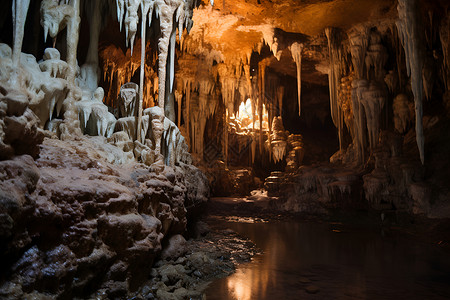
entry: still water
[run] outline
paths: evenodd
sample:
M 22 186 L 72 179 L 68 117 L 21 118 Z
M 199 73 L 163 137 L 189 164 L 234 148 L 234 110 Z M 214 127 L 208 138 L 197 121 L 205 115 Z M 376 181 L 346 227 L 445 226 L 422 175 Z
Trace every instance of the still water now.
M 403 235 L 383 234 L 377 230 L 344 227 L 338 224 L 321 224 L 286 222 L 264 223 L 250 223 L 228 222 L 225 226 L 250 239 L 264 252 L 256 257 L 250 262 L 238 266 L 235 274 L 211 283 L 206 292 L 207 300 L 222 299 L 237 299 L 241 300 L 260 299 L 414 299 L 450 299 L 450 253 L 444 251 L 437 246 L 424 243 Z

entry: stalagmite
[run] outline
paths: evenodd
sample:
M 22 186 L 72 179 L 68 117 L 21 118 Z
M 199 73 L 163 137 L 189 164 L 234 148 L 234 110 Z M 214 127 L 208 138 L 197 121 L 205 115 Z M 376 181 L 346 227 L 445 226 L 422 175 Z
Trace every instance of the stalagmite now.
M 123 84 L 120 90 L 118 107 L 119 109 L 119 116 L 123 118 L 124 117 L 135 117 L 136 115 L 136 101 L 137 97 L 139 97 L 137 84 L 131 82 L 129 83 Z
M 13 22 L 13 38 L 12 61 L 13 73 L 11 78 L 11 82 L 12 86 L 20 84 L 19 80 L 19 76 L 18 72 L 19 68 L 22 45 L 26 18 L 30 1 L 31 0 L 13 0 L 12 8 Z
M 298 98 L 299 114 L 300 117 L 301 113 L 301 68 L 302 56 L 303 44 L 295 42 L 289 48 L 291 52 L 293 59 L 296 64 L 297 72 L 297 82 Z
M 422 69 L 424 64 L 423 53 L 421 46 L 419 23 L 417 12 L 416 12 L 418 4 L 416 0 L 399 0 L 397 8 L 398 9 L 399 19 L 396 23 L 400 38 L 405 52 L 407 72 L 408 76 L 411 76 L 411 86 L 414 97 L 416 117 L 416 139 L 422 164 L 424 164 L 424 144 L 423 123 L 422 119 L 423 115 L 423 106 L 422 102 L 423 94 Z
M 287 142 L 287 138 L 281 117 L 275 117 L 272 124 L 272 128 L 273 134 L 271 135 L 270 144 L 270 148 L 272 149 L 273 153 L 273 158 L 275 162 L 276 163 L 282 160 L 284 157 L 286 153 Z
M 94 135 L 109 137 L 113 134 L 116 122 L 115 118 L 112 114 L 108 112 L 108 108 L 104 105 L 102 101 L 104 96 L 103 88 L 99 87 L 95 91 L 92 96 L 89 90 L 85 90 L 81 101 L 76 102 L 76 105 L 81 123 L 81 128 L 85 134 Z

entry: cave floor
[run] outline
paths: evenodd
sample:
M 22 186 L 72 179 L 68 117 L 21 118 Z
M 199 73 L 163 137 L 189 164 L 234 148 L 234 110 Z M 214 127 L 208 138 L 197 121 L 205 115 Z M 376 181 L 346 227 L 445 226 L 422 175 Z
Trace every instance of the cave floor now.
M 212 229 L 226 229 L 252 241 L 260 251 L 250 262 L 238 264 L 235 274 L 213 281 L 205 292 L 206 299 L 396 299 L 407 297 L 411 299 L 450 299 L 450 253 L 447 240 L 438 240 L 448 236 L 448 221 L 437 221 L 412 220 L 402 216 L 386 215 L 382 223 L 379 214 L 363 212 L 349 213 L 337 213 L 326 216 L 309 216 L 280 213 L 270 207 L 276 199 L 256 201 L 248 200 L 244 198 L 213 198 L 209 201 L 205 220 Z

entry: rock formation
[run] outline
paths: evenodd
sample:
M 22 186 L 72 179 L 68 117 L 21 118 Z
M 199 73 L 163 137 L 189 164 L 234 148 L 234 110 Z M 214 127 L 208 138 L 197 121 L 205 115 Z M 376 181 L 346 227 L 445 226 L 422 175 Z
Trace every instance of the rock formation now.
M 175 261 L 189 241 L 183 241 L 188 217 L 209 199 L 210 189 L 215 196 L 248 196 L 253 188 L 266 189 L 255 193 L 268 200 L 274 209 L 325 215 L 338 209 L 402 213 L 431 218 L 450 217 L 448 148 L 450 116 L 449 7 L 444 0 L 305 1 L 283 0 L 259 1 L 153 0 L 11 0 L 0 4 L 0 220 L 0 251 L 1 259 L 0 296 L 14 299 L 48 297 L 71 298 L 130 298 L 151 275 L 164 283 L 159 293 L 170 299 L 170 291 L 182 289 L 169 279 L 169 275 L 188 285 L 187 272 L 199 270 Z M 153 261 L 162 253 L 163 258 L 174 260 L 151 271 Z

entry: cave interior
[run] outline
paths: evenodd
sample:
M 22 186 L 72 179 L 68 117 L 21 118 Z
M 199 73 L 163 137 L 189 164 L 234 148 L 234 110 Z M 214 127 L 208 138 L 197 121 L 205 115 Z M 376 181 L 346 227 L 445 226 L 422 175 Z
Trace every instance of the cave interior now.
M 177 247 L 202 216 L 210 200 L 218 197 L 264 203 L 266 210 L 276 214 L 326 219 L 337 212 L 371 216 L 402 216 L 410 222 L 438 223 L 450 219 L 450 29 L 449 2 L 445 0 L 245 0 L 4 0 L 0 5 L 0 245 L 0 295 L 13 299 L 48 296 L 62 299 L 90 297 L 125 298 L 138 291 L 142 297 L 142 287 L 159 257 L 177 257 Z M 160 299 L 184 299 L 160 293 Z

